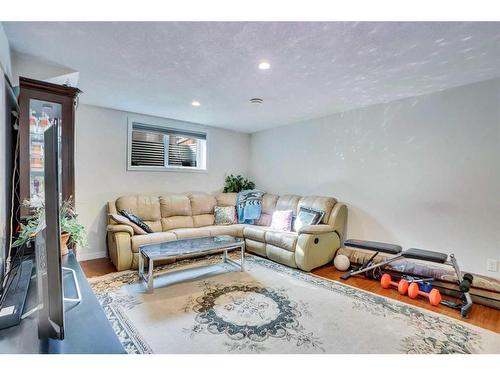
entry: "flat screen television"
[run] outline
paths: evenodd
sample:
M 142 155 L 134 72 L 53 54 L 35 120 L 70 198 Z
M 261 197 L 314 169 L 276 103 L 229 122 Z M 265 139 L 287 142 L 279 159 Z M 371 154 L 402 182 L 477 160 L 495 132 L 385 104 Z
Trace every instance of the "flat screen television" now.
M 59 216 L 60 212 L 59 155 L 59 127 L 56 123 L 44 132 L 44 171 L 45 175 L 44 198 L 44 217 L 40 221 L 40 226 L 35 241 L 37 276 L 37 283 L 39 300 L 38 325 L 38 334 L 40 338 L 64 339 L 64 307 L 63 280 L 60 245 L 60 223 Z

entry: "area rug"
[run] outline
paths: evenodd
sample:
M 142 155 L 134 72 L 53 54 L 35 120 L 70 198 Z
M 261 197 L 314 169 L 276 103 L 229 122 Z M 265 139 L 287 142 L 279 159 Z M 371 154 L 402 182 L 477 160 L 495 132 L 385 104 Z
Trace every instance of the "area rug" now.
M 155 293 L 147 294 L 143 283 L 139 281 L 136 271 L 127 271 L 108 275 L 90 280 L 93 289 L 115 331 L 128 353 L 351 353 L 500 353 L 500 335 L 450 318 L 281 265 L 260 257 L 248 255 L 246 259 L 246 272 L 241 272 L 230 264 L 222 263 L 219 256 L 183 260 L 156 268 Z

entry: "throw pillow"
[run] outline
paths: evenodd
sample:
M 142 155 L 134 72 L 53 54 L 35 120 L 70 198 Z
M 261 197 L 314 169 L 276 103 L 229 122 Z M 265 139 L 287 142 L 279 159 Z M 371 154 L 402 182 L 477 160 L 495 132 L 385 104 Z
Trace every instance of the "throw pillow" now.
M 275 211 L 272 216 L 271 224 L 270 228 L 285 231 L 291 231 L 292 225 L 293 211 L 291 210 L 285 210 L 283 211 Z
M 146 232 L 149 233 L 153 233 L 153 230 L 145 223 L 142 220 L 132 213 L 126 210 L 121 210 L 120 213 L 122 215 L 138 226 Z
M 297 233 L 301 227 L 308 225 L 315 225 L 320 223 L 325 213 L 324 211 L 308 207 L 304 207 L 300 206 L 294 225 L 294 229 Z
M 235 219 L 236 217 L 236 213 L 235 206 L 227 206 L 223 207 L 219 206 L 216 206 L 214 210 L 215 220 L 215 225 L 228 225 L 233 224 L 237 221 Z
M 132 227 L 134 231 L 134 234 L 138 234 L 140 235 L 147 234 L 147 232 L 137 225 L 125 217 L 121 215 L 115 214 L 111 214 L 109 215 L 116 223 L 121 224 L 128 225 Z

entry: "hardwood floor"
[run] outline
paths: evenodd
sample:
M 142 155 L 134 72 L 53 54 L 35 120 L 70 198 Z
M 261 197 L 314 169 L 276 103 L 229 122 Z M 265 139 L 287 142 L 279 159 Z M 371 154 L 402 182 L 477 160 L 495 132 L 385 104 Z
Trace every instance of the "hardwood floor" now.
M 469 314 L 468 318 L 462 318 L 459 311 L 441 305 L 437 306 L 431 306 L 425 299 L 410 299 L 409 297 L 400 295 L 395 289 L 385 289 L 381 287 L 379 282 L 367 279 L 361 276 L 356 276 L 344 281 L 339 278 L 344 272 L 337 271 L 332 265 L 327 265 L 311 271 L 313 274 L 330 279 L 380 295 L 429 310 L 487 329 L 500 333 L 500 311 L 483 305 L 474 304 Z M 446 299 L 452 299 L 451 297 L 445 296 Z
M 383 289 L 378 282 L 361 277 L 353 277 L 346 281 L 340 279 L 342 272 L 338 271 L 331 265 L 327 265 L 320 268 L 313 270 L 312 273 L 325 278 L 343 283 L 377 294 L 423 308 L 432 311 L 455 318 L 474 325 L 500 333 L 500 311 L 483 305 L 474 304 L 468 318 L 463 319 L 458 311 L 444 306 L 432 306 L 423 299 L 411 299 L 406 296 L 401 296 L 395 289 Z M 117 271 L 111 261 L 107 258 L 101 258 L 92 260 L 80 262 L 82 269 L 88 278 L 98 276 L 100 276 Z
M 102 276 L 114 272 L 118 272 L 109 258 L 100 258 L 86 261 L 81 261 L 80 264 L 87 278 Z

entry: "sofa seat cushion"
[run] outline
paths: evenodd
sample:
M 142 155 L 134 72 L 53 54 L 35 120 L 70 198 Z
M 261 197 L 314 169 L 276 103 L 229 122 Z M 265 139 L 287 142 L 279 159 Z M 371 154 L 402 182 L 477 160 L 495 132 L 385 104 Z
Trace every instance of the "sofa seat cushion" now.
M 269 227 L 258 226 L 252 225 L 253 226 L 248 226 L 243 229 L 243 233 L 245 238 L 248 238 L 254 240 L 254 241 L 265 242 L 265 237 L 266 231 L 270 230 Z
M 209 227 L 200 227 L 198 228 L 182 228 L 170 230 L 166 233 L 172 233 L 176 235 L 178 240 L 179 239 L 198 238 L 203 237 L 207 237 L 211 236 L 210 232 Z
M 217 225 L 202 227 L 208 229 L 210 232 L 210 236 L 226 235 L 230 235 L 236 237 L 243 238 L 244 236 L 243 232 L 245 227 L 249 226 L 249 224 L 233 224 L 231 225 Z
M 209 232 L 211 237 L 212 236 L 228 235 L 237 237 L 237 229 L 235 228 L 231 225 L 213 225 L 209 226 L 202 227 L 199 229 L 207 229 Z
M 293 232 L 279 231 L 266 231 L 265 236 L 265 240 L 267 244 L 270 244 L 283 249 L 293 252 L 295 251 L 295 249 L 298 237 L 297 233 Z
M 158 232 L 156 233 L 151 233 L 143 235 L 136 235 L 131 238 L 131 246 L 133 254 L 139 252 L 139 246 L 149 244 L 155 244 L 170 241 L 178 239 L 174 233 L 164 232 Z

